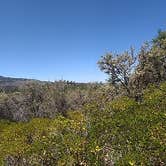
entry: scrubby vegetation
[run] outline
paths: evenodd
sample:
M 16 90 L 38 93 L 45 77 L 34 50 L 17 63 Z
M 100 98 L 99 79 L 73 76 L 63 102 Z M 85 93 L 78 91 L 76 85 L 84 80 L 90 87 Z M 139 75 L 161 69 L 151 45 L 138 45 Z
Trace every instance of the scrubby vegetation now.
M 166 31 L 160 31 L 155 39 L 151 42 L 145 44 L 141 49 L 138 55 L 135 55 L 133 48 L 129 51 L 121 54 L 108 53 L 102 57 L 98 64 L 102 71 L 106 72 L 109 76 L 109 81 L 105 84 L 94 83 L 88 84 L 79 84 L 71 82 L 62 81 L 54 83 L 30 83 L 15 91 L 1 92 L 0 97 L 0 165 L 23 166 L 30 166 L 41 165 L 45 166 L 49 165 L 85 165 L 132 165 L 152 165 L 156 166 L 161 165 L 166 165 L 166 68 Z

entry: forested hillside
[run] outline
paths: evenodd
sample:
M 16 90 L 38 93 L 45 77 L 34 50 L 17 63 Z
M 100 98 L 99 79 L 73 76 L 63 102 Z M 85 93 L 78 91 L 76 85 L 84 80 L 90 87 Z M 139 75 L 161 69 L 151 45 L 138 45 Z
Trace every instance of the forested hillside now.
M 51 83 L 29 82 L 20 88 L 9 90 L 2 89 L 0 95 L 0 165 L 15 166 L 33 166 L 38 165 L 47 166 L 85 165 L 83 166 L 100 165 L 119 165 L 125 166 L 129 165 L 133 166 L 146 165 L 162 166 L 166 165 L 166 31 L 159 31 L 157 36 L 149 42 L 144 43 L 139 52 L 135 53 L 133 46 L 129 51 L 117 54 L 109 52 L 98 61 L 99 68 L 108 75 L 108 83 L 99 83 L 79 84 L 67 81 L 62 81 Z

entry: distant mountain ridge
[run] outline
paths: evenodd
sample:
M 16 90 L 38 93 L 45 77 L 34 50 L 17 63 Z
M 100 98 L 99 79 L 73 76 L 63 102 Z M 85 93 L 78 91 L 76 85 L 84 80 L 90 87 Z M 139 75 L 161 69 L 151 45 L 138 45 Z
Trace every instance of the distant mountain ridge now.
M 10 77 L 0 76 L 0 91 L 4 90 L 6 92 L 10 91 L 9 92 L 17 90 L 24 87 L 26 84 L 31 83 L 37 83 L 41 84 L 50 83 L 58 84 L 65 83 L 69 85 L 74 85 L 80 87 L 84 87 L 84 88 L 90 85 L 97 85 L 100 83 L 92 83 L 88 82 L 90 83 L 77 82 L 64 80 L 54 81 L 43 81 L 35 79 L 20 78 L 16 78 Z
M 26 84 L 26 83 L 35 82 L 43 82 L 38 80 L 32 79 L 20 78 L 16 78 L 8 77 L 0 76 L 0 88 L 3 89 L 12 89 L 17 88 Z

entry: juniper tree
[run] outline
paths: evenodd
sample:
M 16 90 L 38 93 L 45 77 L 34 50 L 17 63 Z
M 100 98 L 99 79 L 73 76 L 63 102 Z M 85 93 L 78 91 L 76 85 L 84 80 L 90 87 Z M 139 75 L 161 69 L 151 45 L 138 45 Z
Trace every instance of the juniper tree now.
M 140 51 L 138 55 L 139 58 L 138 61 L 139 62 L 132 80 L 134 87 L 140 90 L 144 89 L 149 84 L 158 84 L 161 82 L 166 80 L 166 31 L 162 31 L 164 32 L 159 31 L 157 37 L 153 39 L 151 43 L 150 42 L 146 43 L 142 46 Z
M 111 52 L 106 54 L 106 55 L 101 57 L 101 58 L 98 62 L 98 63 L 100 70 L 105 72 L 109 77 L 108 82 L 116 88 L 117 86 L 122 85 L 122 87 L 124 87 L 127 92 L 128 95 L 132 94 L 131 93 L 129 86 L 129 83 L 130 77 L 132 74 L 133 70 L 135 66 L 136 58 L 134 54 L 134 50 L 131 46 L 131 48 L 129 51 L 125 51 L 125 52 L 120 54 L 116 54 Z

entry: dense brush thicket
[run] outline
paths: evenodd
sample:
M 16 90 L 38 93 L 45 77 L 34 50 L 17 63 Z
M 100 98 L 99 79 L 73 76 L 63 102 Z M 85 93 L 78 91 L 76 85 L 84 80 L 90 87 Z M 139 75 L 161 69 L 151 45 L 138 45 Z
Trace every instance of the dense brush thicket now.
M 150 43 L 143 45 L 138 55 L 135 57 L 133 48 L 129 51 L 116 55 L 109 53 L 102 57 L 98 63 L 101 70 L 109 75 L 109 84 L 79 84 L 67 82 L 45 83 L 31 83 L 16 91 L 0 92 L 0 165 L 15 166 L 52 166 L 56 165 L 60 166 L 85 165 L 83 166 L 99 165 L 97 166 L 106 165 L 120 165 L 124 166 L 129 165 L 147 165 L 162 166 L 166 165 L 166 32 L 160 31 L 157 37 Z
M 106 102 L 105 96 L 99 99 L 101 100 L 92 102 L 86 105 L 80 111 L 70 111 L 66 114 L 66 118 L 60 115 L 53 119 L 41 118 L 34 119 L 26 123 L 19 122 L 11 122 L 3 120 L 0 121 L 0 159 L 1 165 L 21 165 L 44 165 L 42 166 L 51 165 L 132 165 L 165 165 L 166 161 L 166 112 L 166 83 L 164 83 L 159 87 L 151 86 L 144 93 L 143 102 L 139 103 L 127 97 L 121 97 L 111 102 Z
M 1 92 L 0 95 L 0 118 L 7 119 L 14 121 L 27 121 L 33 118 L 39 117 L 43 117 L 52 118 L 60 114 L 64 116 L 65 116 L 67 110 L 78 110 L 93 97 L 90 97 L 92 93 L 95 94 L 97 89 L 101 87 L 101 84 L 96 83 L 84 85 L 72 83 L 73 84 L 63 81 L 59 81 L 61 82 L 51 83 L 47 83 L 43 84 L 39 83 L 31 83 L 27 84 L 20 89 L 14 92 L 13 91 L 9 92 Z

